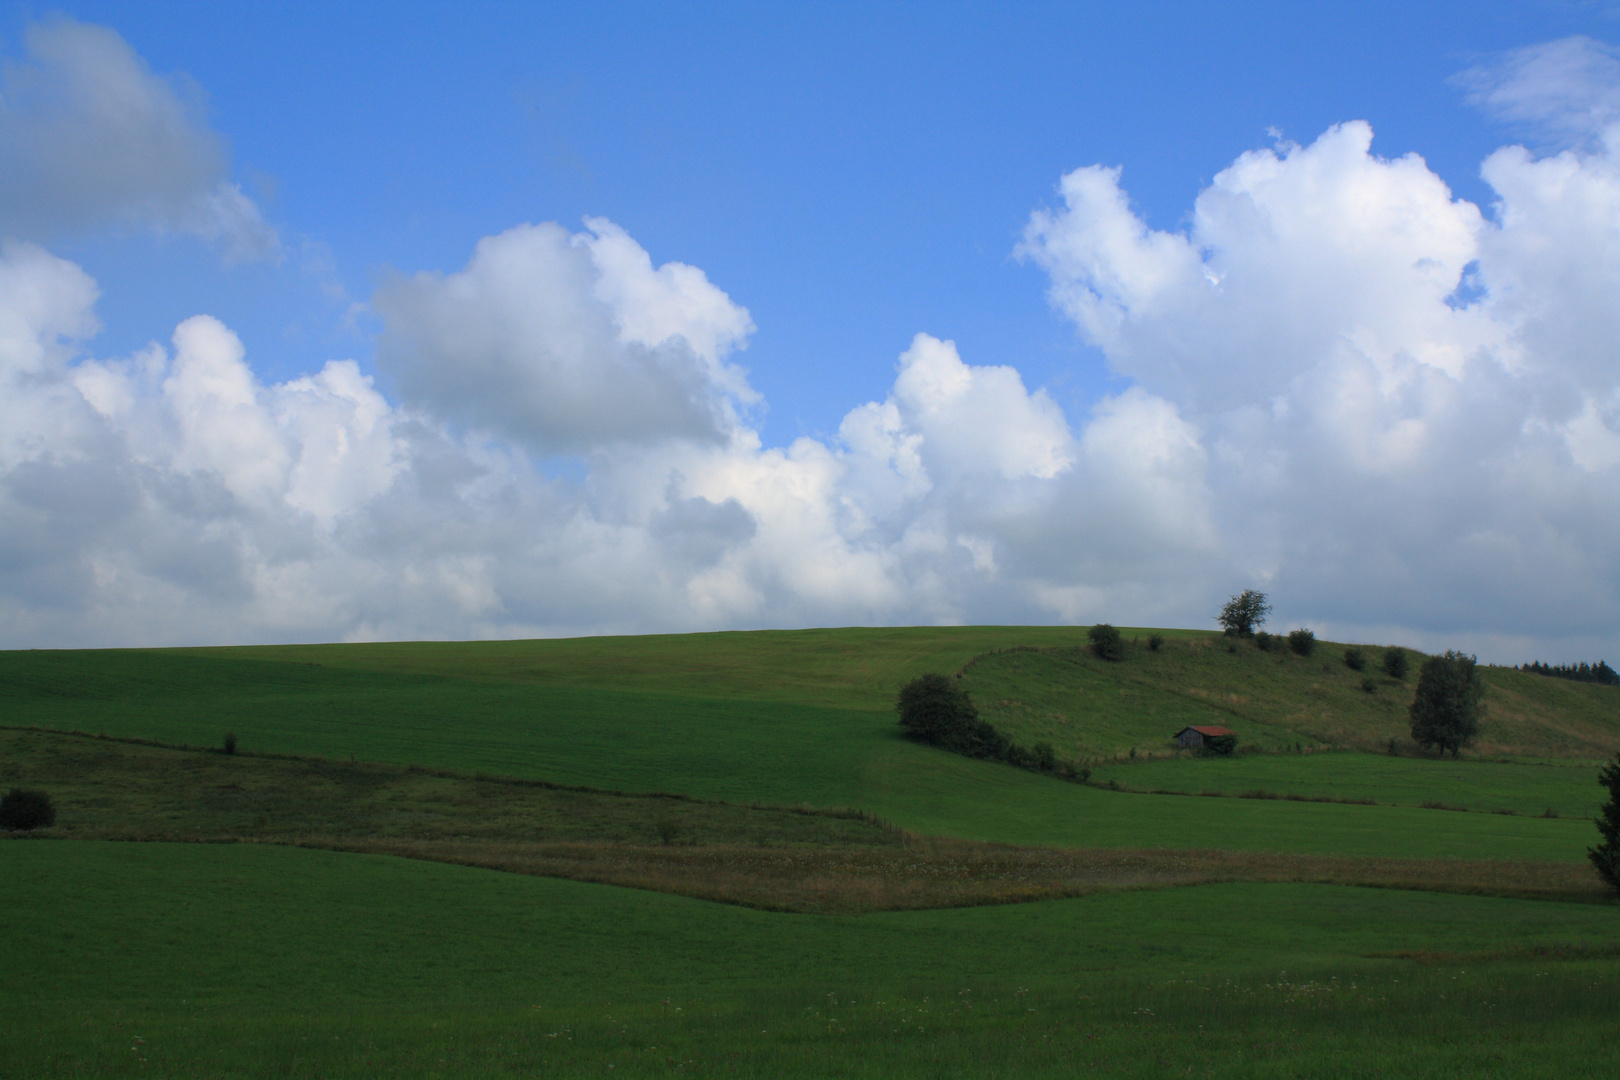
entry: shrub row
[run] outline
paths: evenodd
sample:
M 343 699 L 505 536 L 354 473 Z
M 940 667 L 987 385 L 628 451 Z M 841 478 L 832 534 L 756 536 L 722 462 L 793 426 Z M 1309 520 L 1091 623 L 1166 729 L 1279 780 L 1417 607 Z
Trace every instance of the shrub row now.
M 968 693 L 947 676 L 928 672 L 904 685 L 899 692 L 896 705 L 901 727 L 918 741 L 973 758 L 1002 761 L 1018 767 L 1080 781 L 1088 779 L 1091 771 L 1071 761 L 1059 759 L 1050 743 L 1040 742 L 1032 750 L 1012 741 L 980 717 Z

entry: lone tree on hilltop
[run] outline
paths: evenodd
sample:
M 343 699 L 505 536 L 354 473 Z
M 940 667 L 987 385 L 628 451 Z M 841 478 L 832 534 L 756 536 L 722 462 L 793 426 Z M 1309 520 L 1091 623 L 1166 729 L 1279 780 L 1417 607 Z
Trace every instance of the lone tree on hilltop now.
M 1478 672 L 1475 657 L 1449 650 L 1444 654 L 1427 658 L 1420 669 L 1415 697 L 1410 709 L 1411 733 L 1414 740 L 1425 749 L 1437 746 L 1442 755 L 1449 749 L 1455 758 L 1462 747 L 1468 745 L 1476 734 L 1484 686 Z
M 1610 886 L 1620 891 L 1620 753 L 1600 769 L 1597 782 L 1608 790 L 1610 798 L 1597 817 L 1596 825 L 1603 839 L 1597 846 L 1588 849 L 1588 855 L 1600 875 Z
M 1112 661 L 1121 661 L 1124 656 L 1123 638 L 1119 630 L 1110 624 L 1102 623 L 1093 626 L 1087 633 L 1094 653 L 1101 659 Z
M 947 677 L 936 673 L 927 673 L 909 682 L 900 689 L 897 701 L 900 725 L 920 741 L 951 751 L 978 758 L 1003 758 L 1008 750 L 1008 741 L 990 725 L 981 720 L 968 694 Z
M 1244 637 L 1252 635 L 1266 620 L 1272 609 L 1265 594 L 1251 589 L 1247 589 L 1230 598 L 1217 618 L 1225 633 Z

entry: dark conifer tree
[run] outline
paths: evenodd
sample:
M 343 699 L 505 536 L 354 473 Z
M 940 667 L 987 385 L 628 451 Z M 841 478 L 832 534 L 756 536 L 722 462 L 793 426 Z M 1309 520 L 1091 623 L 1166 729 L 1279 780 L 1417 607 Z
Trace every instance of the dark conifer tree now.
M 1603 841 L 1588 850 L 1589 857 L 1600 875 L 1609 885 L 1620 891 L 1620 753 L 1600 769 L 1597 781 L 1609 791 L 1609 798 L 1595 822 Z

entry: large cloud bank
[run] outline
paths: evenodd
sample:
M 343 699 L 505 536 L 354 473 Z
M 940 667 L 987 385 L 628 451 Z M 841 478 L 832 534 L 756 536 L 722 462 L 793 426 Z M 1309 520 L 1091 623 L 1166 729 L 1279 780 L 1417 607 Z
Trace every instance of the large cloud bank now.
M 134 357 L 94 357 L 96 285 L 78 267 L 25 240 L 0 247 L 0 642 L 10 646 L 520 635 L 866 623 L 1071 620 L 1203 625 L 1225 594 L 1253 584 L 1271 591 L 1282 614 L 1346 636 L 1477 647 L 1488 654 L 1614 651 L 1620 590 L 1620 141 L 1592 108 L 1589 131 L 1556 156 L 1503 148 L 1482 167 L 1498 201 L 1486 211 L 1456 198 L 1419 158 L 1379 159 L 1367 124 L 1344 123 L 1314 141 L 1243 154 L 1199 196 L 1185 232 L 1154 232 L 1132 211 L 1118 170 L 1084 167 L 1062 178 L 1061 206 L 1032 215 L 1019 251 L 1050 274 L 1052 304 L 1135 385 L 1073 418 L 1011 367 L 974 366 L 949 343 L 920 333 L 900 356 L 888 397 L 851 408 L 835 436 L 766 448 L 748 420 L 757 397 L 735 359 L 754 327 L 748 313 L 696 267 L 655 260 L 614 223 L 524 225 L 480 241 L 462 270 L 393 278 L 371 300 L 383 326 L 376 363 L 392 401 L 350 360 L 277 386 L 262 383 L 230 328 L 201 314 Z M 1523 111 L 1548 67 L 1523 54 L 1477 85 Z

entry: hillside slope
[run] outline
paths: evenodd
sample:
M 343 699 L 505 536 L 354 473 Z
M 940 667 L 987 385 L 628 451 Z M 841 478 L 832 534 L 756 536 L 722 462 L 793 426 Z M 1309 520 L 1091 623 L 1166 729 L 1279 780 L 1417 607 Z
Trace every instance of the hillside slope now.
M 1134 753 L 1140 758 L 1173 754 L 1173 735 L 1186 725 L 1215 724 L 1238 730 L 1242 745 L 1263 750 L 1324 746 L 1376 751 L 1411 749 L 1408 715 L 1421 656 L 1412 654 L 1414 671 L 1399 681 L 1373 669 L 1354 671 L 1344 664 L 1345 645 L 1322 641 L 1308 659 L 1284 650 L 1262 651 L 1254 642 L 1210 634 L 1169 635 L 1160 650 L 1150 650 L 1138 632 L 1120 662 L 1102 661 L 1080 646 L 1027 648 L 983 654 L 961 668 L 960 679 L 985 718 L 1020 743 L 1051 742 L 1060 757 L 1106 759 Z M 1620 688 L 1570 682 L 1504 668 L 1483 668 L 1487 689 L 1480 735 L 1471 749 L 1472 755 L 1596 759 L 1620 752 Z

